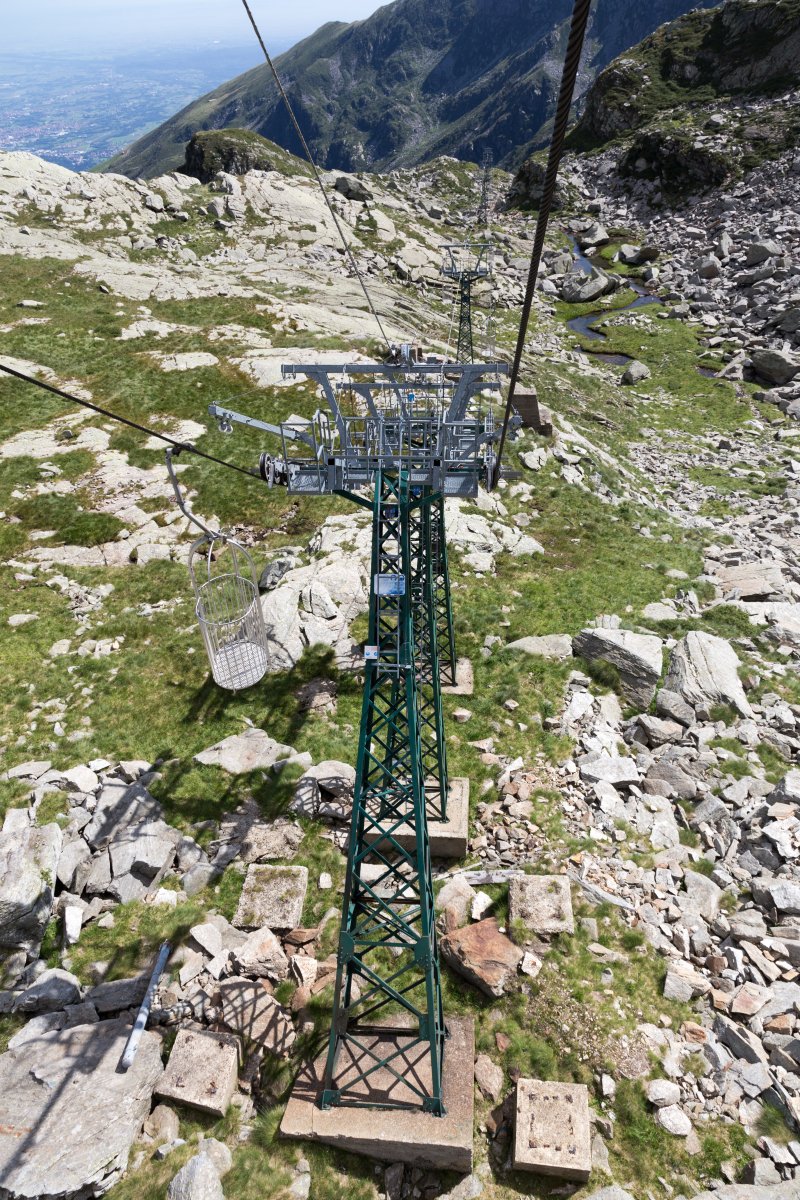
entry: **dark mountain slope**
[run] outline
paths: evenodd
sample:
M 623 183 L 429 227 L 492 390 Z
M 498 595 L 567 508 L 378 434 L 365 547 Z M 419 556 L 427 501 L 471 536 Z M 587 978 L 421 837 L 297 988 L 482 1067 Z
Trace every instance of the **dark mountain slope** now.
M 489 147 L 498 163 L 513 164 L 524 150 L 542 143 L 558 82 L 572 0 L 396 0 L 366 19 L 349 25 L 331 21 L 278 59 L 278 68 L 314 154 L 324 167 L 343 169 L 384 169 L 413 164 L 444 153 L 475 161 Z M 112 160 L 106 168 L 130 175 L 152 175 L 181 165 L 185 144 L 196 130 L 236 127 L 251 129 L 296 153 L 300 148 L 265 65 L 251 70 L 196 101 Z M 580 86 L 585 91 L 598 70 L 661 23 L 693 7 L 691 0 L 595 0 Z

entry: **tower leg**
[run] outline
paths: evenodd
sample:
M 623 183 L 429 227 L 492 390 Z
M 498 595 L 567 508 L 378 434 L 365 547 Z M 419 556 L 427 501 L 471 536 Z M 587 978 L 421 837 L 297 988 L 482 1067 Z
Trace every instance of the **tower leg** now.
M 459 276 L 459 326 L 457 348 L 457 362 L 461 364 L 472 363 L 474 359 L 473 354 L 473 342 L 471 308 L 471 298 L 472 278 L 469 273 L 465 271 Z
M 406 478 L 394 479 L 378 474 L 374 492 L 370 642 L 378 647 L 378 659 L 367 665 L 330 1038 L 320 1104 L 392 1108 L 417 1108 L 442 1116 L 442 1067 L 445 1037 L 428 836 L 419 691 L 414 651 L 414 592 L 420 588 L 419 550 L 418 517 L 430 503 L 412 495 Z M 405 1026 L 384 1058 L 373 1051 L 364 1036 L 376 1031 L 374 1021 L 381 1013 L 386 1018 L 402 1017 Z M 414 846 L 404 851 L 394 834 L 404 824 L 415 831 Z M 412 1057 L 418 1068 L 407 1068 Z
M 456 657 L 445 527 L 444 497 L 440 497 L 431 503 L 431 558 L 435 609 L 437 629 L 437 648 L 441 681 L 446 685 L 456 686 Z
M 440 513 L 441 496 L 434 497 L 430 487 L 425 487 L 409 512 L 409 531 L 411 558 L 411 591 L 423 770 L 427 799 L 427 812 L 430 819 L 444 822 L 447 818 L 448 778 L 442 704 L 436 602 L 436 570 L 433 541 L 434 512 Z

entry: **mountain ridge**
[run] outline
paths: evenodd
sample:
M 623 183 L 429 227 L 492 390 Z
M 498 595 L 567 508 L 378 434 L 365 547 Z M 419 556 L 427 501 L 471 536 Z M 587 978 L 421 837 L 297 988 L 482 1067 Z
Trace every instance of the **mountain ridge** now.
M 558 86 L 571 6 L 568 0 L 545 0 L 533 10 L 514 0 L 395 0 L 364 20 L 351 23 L 329 22 L 277 59 L 277 68 L 316 159 L 325 168 L 347 170 L 385 170 L 414 165 L 445 154 L 475 162 L 489 148 L 500 165 L 511 166 L 546 139 L 548 123 Z M 295 153 L 301 149 L 265 66 L 257 67 L 226 83 L 191 104 L 111 160 L 104 168 L 132 176 L 151 176 L 180 166 L 185 144 L 196 131 L 234 126 L 253 130 Z M 664 22 L 696 6 L 685 0 L 655 0 L 644 10 L 637 0 L 599 0 L 591 17 L 577 94 L 585 92 L 598 70 Z M 713 0 L 701 0 L 701 7 L 711 7 Z

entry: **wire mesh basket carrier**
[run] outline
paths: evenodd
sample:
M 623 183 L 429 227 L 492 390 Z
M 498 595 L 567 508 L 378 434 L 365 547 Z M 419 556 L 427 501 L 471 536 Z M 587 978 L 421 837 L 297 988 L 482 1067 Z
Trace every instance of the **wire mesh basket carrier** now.
M 190 549 L 188 567 L 195 595 L 195 609 L 213 678 L 219 686 L 235 691 L 251 687 L 263 678 L 270 666 L 269 640 L 261 606 L 257 575 L 252 557 L 242 543 L 220 531 L 212 531 L 189 510 L 180 491 L 169 449 L 166 454 L 168 469 L 178 504 L 185 516 L 203 532 Z M 220 569 L 219 560 L 224 554 L 228 560 Z M 201 558 L 205 567 L 197 570 Z

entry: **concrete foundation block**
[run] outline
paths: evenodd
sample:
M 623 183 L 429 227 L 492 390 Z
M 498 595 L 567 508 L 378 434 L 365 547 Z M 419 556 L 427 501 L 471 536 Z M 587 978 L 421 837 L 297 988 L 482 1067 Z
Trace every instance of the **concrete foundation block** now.
M 554 1176 L 568 1180 L 585 1181 L 589 1179 L 592 1166 L 588 1090 L 586 1086 L 541 1081 L 521 1078 L 517 1084 L 514 1144 L 514 1168 Z
M 447 819 L 444 821 L 428 820 L 428 829 L 432 858 L 461 858 L 466 855 L 468 842 L 470 781 L 466 778 L 454 778 L 449 781 L 447 808 Z M 393 835 L 401 847 L 406 850 L 413 849 L 415 844 L 415 833 L 409 825 L 401 825 Z M 365 832 L 365 840 L 371 843 L 377 840 L 378 836 L 375 830 L 367 828 Z
M 441 689 L 443 694 L 459 696 L 471 696 L 474 692 L 474 674 L 471 661 L 467 658 L 458 658 L 455 675 L 456 681 L 454 685 L 443 685 Z
M 273 930 L 290 930 L 300 925 L 308 882 L 308 871 L 306 867 L 297 867 L 251 864 L 248 869 L 236 914 L 233 920 L 234 926 L 241 929 L 257 929 L 268 927 Z
M 471 1172 L 472 1164 L 474 1090 L 472 1083 L 474 1064 L 474 1028 L 472 1019 L 458 1017 L 446 1022 L 449 1034 L 444 1050 L 443 1091 L 446 1115 L 439 1117 L 414 1109 L 363 1108 L 343 1105 L 324 1111 L 318 1107 L 327 1051 L 302 1070 L 296 1081 L 280 1127 L 282 1136 L 317 1141 L 387 1162 L 406 1162 L 422 1168 Z M 365 1098 L 379 1104 L 410 1100 L 419 1102 L 412 1092 L 386 1070 L 377 1070 L 360 1088 Z M 427 1084 L 430 1079 L 426 1048 L 418 1046 L 393 1063 L 401 1075 Z M 376 1033 L 361 1036 L 364 1044 L 383 1057 L 397 1049 L 400 1036 L 397 1030 L 389 1027 Z M 346 1086 L 349 1063 L 340 1059 L 334 1085 Z
M 179 1031 L 172 1049 L 167 1067 L 156 1087 L 155 1094 L 163 1099 L 173 1100 L 220 1117 L 225 1115 L 237 1085 L 240 1050 L 239 1039 L 233 1035 L 183 1029 Z

